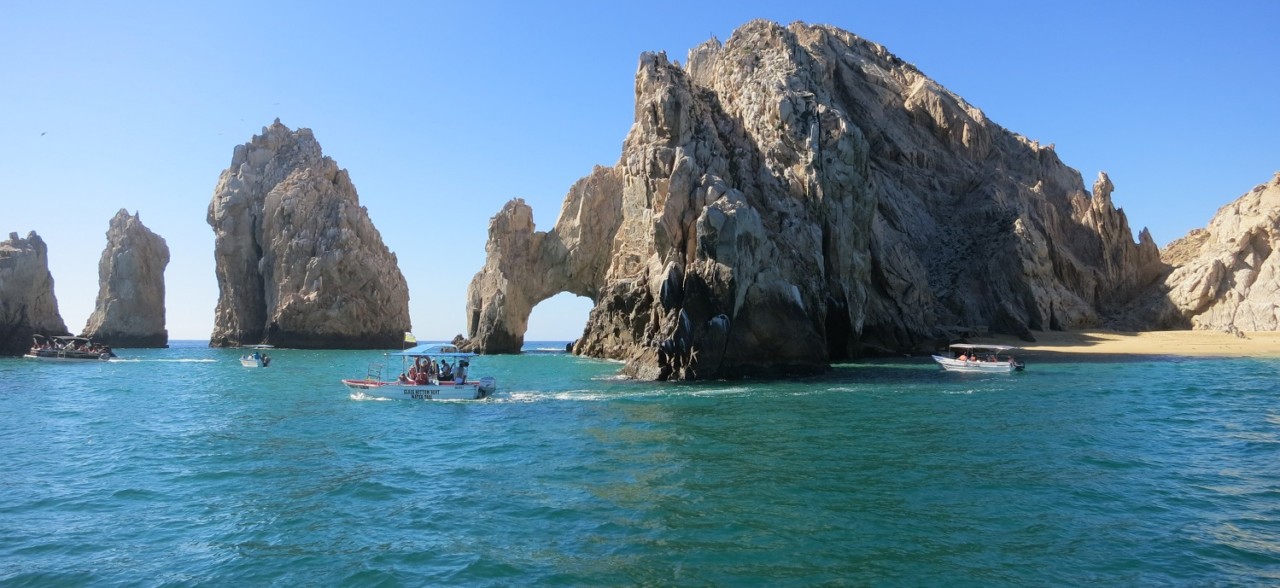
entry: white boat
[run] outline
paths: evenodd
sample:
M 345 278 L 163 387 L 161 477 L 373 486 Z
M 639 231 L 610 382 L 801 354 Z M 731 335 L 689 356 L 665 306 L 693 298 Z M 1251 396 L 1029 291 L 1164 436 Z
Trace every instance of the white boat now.
M 243 367 L 255 367 L 260 368 L 269 366 L 272 360 L 272 358 L 268 355 L 255 351 L 253 354 L 241 356 L 240 358 L 240 362 Z
M 1024 364 L 1013 357 L 1012 352 L 1018 349 L 1017 347 L 1000 345 L 958 344 L 951 344 L 950 349 L 951 357 L 936 355 L 932 356 L 942 369 L 946 371 L 977 373 L 1010 373 L 1024 370 Z
M 477 355 L 473 353 L 460 352 L 455 345 L 448 344 L 422 344 L 400 352 L 386 354 L 388 358 L 399 357 L 402 365 L 393 380 L 383 376 L 383 365 L 371 366 L 365 379 L 345 379 L 341 382 L 351 390 L 370 397 L 394 399 L 441 400 L 470 400 L 486 398 L 496 391 L 496 380 L 491 377 L 472 379 L 469 374 L 470 363 Z
M 68 336 L 55 336 L 33 335 L 33 346 L 24 357 L 29 359 L 52 360 L 85 361 L 103 361 L 110 360 L 117 357 L 110 347 L 96 343 L 89 338 Z

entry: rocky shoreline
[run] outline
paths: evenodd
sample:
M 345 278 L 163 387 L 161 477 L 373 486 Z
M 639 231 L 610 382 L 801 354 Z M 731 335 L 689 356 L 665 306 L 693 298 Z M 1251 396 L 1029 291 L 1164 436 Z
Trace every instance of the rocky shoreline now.
M 524 200 L 510 200 L 490 221 L 485 262 L 468 286 L 465 312 L 469 347 L 481 353 L 518 353 L 534 306 L 563 291 L 591 299 L 594 305 L 573 353 L 625 362 L 624 374 L 645 380 L 762 377 L 823 371 L 832 363 L 866 356 L 928 353 L 950 342 L 989 332 L 1026 344 L 1099 329 L 1251 332 L 1280 330 L 1280 242 L 1280 174 L 1221 209 L 1207 226 L 1159 250 L 1145 229 L 1134 233 L 1124 212 L 1113 203 L 1114 183 L 1101 171 L 1088 190 L 1081 174 L 1060 160 L 1054 148 L 1013 133 L 879 44 L 834 27 L 758 20 L 743 25 L 726 43 L 713 39 L 691 50 L 683 66 L 662 53 L 641 54 L 635 76 L 636 116 L 615 166 L 598 166 L 568 189 L 555 227 L 539 232 Z M 208 206 L 219 291 L 210 346 L 257 344 L 310 348 L 395 348 L 411 327 L 405 276 L 360 202 L 348 172 L 324 155 L 310 128 L 290 129 L 277 120 L 235 150 Z M 163 274 L 170 257 L 164 241 L 123 208 L 112 220 L 100 265 L 98 303 L 83 332 L 118 347 L 166 345 Z M 43 241 L 33 232 L 0 243 L 0 354 L 24 351 L 32 333 L 67 333 L 55 300 Z

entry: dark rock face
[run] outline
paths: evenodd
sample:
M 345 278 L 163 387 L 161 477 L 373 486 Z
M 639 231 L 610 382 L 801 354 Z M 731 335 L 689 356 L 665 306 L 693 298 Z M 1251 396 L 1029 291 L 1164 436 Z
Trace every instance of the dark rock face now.
M 396 348 L 410 329 L 407 286 L 394 255 L 387 249 L 362 206 L 347 172 L 323 154 L 310 129 L 292 131 L 277 121 L 248 143 L 236 148 L 231 166 L 221 175 L 209 209 L 208 220 L 215 233 L 215 260 L 220 293 L 210 346 L 227 346 L 262 343 L 299 348 Z
M 0 355 L 20 356 L 32 348 L 32 334 L 53 335 L 70 335 L 59 313 L 53 287 L 53 280 L 48 268 L 47 246 L 33 230 L 25 239 L 19 238 L 17 233 L 10 233 L 8 240 L 0 242 Z
M 754 21 L 739 29 L 725 45 L 713 40 L 693 50 L 683 69 L 660 54 L 643 54 L 636 76 L 636 117 L 617 166 L 596 170 L 572 188 L 552 231 L 536 232 L 524 202 L 509 203 L 491 222 L 486 264 L 473 281 L 468 305 L 469 333 L 478 350 L 516 352 L 532 305 L 563 290 L 589 297 L 596 303 L 575 353 L 627 361 L 625 373 L 641 378 L 682 379 L 781 375 L 822 370 L 832 361 L 866 354 L 922 351 L 966 333 L 987 330 L 1032 337 L 1032 331 L 1100 326 L 1158 278 L 1165 269 L 1148 234 L 1135 243 L 1123 213 L 1111 204 L 1111 182 L 1102 174 L 1089 195 L 1078 172 L 1064 165 L 1050 147 L 1011 133 L 882 47 L 832 27 Z
M 168 340 L 165 325 L 165 295 L 164 272 L 170 259 L 168 247 L 165 241 L 141 223 L 139 215 L 130 215 L 122 208 L 111 220 L 107 234 L 107 244 L 99 263 L 100 287 L 94 311 L 81 335 L 114 347 L 166 347 Z

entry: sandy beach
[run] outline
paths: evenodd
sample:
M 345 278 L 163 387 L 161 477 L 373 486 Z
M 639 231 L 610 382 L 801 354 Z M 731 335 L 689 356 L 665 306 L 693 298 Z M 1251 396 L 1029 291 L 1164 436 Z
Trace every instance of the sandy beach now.
M 1224 357 L 1247 357 L 1270 358 L 1280 357 L 1280 332 L 1244 332 L 1242 337 L 1230 333 L 1217 331 L 1188 331 L 1119 332 L 1107 331 L 1042 332 L 1034 331 L 1035 342 L 1027 342 L 1011 336 L 995 336 L 975 338 L 971 342 L 1010 345 L 1022 348 L 1025 356 L 1043 359 L 1069 359 L 1085 355 L 1091 360 L 1106 359 L 1121 360 L 1149 356 Z

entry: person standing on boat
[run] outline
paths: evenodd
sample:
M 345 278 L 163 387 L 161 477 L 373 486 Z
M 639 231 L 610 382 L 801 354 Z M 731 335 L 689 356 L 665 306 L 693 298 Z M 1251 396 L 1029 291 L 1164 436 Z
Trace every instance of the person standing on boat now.
M 467 370 L 469 363 L 467 360 L 463 359 L 458 362 L 458 367 L 456 371 L 456 378 L 455 382 L 458 384 L 466 384 Z

